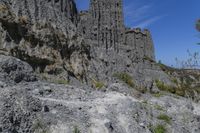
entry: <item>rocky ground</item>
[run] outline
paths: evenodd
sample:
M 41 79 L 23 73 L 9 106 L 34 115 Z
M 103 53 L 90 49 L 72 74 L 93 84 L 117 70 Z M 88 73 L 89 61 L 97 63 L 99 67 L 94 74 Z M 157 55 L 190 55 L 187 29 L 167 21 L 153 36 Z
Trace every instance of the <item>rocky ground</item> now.
M 15 58 L 1 55 L 0 58 L 0 82 L 0 109 L 0 131 L 4 133 L 55 133 L 135 133 L 183 133 L 200 133 L 200 104 L 189 99 L 165 92 L 161 91 L 159 95 L 147 93 L 141 93 L 130 87 L 121 83 L 115 83 L 105 88 L 98 90 L 88 87 L 79 87 L 68 84 L 58 84 L 38 80 L 32 70 L 30 65 Z

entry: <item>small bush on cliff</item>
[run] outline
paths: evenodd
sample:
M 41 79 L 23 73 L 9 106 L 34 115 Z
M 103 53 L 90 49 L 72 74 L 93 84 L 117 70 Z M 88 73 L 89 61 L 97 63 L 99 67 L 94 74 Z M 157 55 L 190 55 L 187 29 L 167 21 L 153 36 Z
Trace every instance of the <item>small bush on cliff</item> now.
M 165 85 L 164 82 L 160 81 L 161 80 L 157 80 L 155 81 L 157 86 L 160 90 L 170 92 L 171 93 L 175 93 L 176 92 L 176 88 L 172 86 Z
M 196 28 L 200 33 L 200 19 L 198 19 L 196 23 Z
M 75 126 L 73 132 L 74 133 L 81 133 L 77 126 Z
M 117 78 L 122 81 L 128 85 L 133 88 L 134 86 L 135 88 L 135 85 L 133 81 L 133 79 L 129 74 L 125 73 L 115 73 L 113 76 Z
M 69 81 L 62 79 L 57 79 L 59 80 L 54 80 L 52 81 L 53 83 L 64 84 L 66 85 L 69 84 Z
M 153 128 L 153 133 L 166 133 L 166 127 L 164 125 L 160 125 L 160 124 L 156 126 Z
M 103 82 L 95 80 L 96 79 L 92 79 L 93 86 L 97 89 L 100 89 L 104 87 L 105 85 Z
M 164 114 L 162 114 L 158 116 L 157 119 L 162 120 L 169 124 L 171 123 L 171 119 L 168 115 Z
M 157 104 L 153 106 L 155 107 L 154 108 L 157 110 L 161 111 L 165 111 L 164 107 L 161 106 Z
M 157 86 L 160 90 L 175 94 L 179 96 L 192 98 L 194 101 L 196 98 L 195 94 L 197 93 L 198 94 L 200 93 L 200 89 L 196 88 L 192 88 L 191 85 L 190 85 L 187 83 L 181 83 L 175 86 L 170 86 L 163 83 L 162 81 L 156 80 L 156 84 Z

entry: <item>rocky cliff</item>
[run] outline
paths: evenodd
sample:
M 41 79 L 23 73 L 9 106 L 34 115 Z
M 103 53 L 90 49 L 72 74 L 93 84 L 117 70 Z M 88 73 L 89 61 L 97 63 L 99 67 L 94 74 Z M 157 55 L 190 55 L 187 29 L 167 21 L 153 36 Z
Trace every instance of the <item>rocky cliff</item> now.
M 123 17 L 123 0 L 91 0 L 90 9 L 87 11 L 78 12 L 74 0 L 0 0 L 0 132 L 7 133 L 107 133 L 169 133 L 173 132 L 184 133 L 200 133 L 200 109 L 199 70 L 180 70 L 156 63 L 154 49 L 153 41 L 149 30 L 133 29 L 125 27 Z
M 42 1 L 23 0 L 5 1 L 2 0 L 0 10 L 1 10 L 0 14 L 1 30 L 0 46 L 1 50 L 5 51 L 9 54 L 19 58 L 29 63 L 33 67 L 36 72 L 57 75 L 64 73 L 66 80 L 70 74 L 83 81 L 89 54 L 89 46 L 85 44 L 83 39 L 76 31 L 76 25 L 78 20 L 77 15 L 77 10 L 74 1 L 71 0 L 49 1 L 40 0 Z

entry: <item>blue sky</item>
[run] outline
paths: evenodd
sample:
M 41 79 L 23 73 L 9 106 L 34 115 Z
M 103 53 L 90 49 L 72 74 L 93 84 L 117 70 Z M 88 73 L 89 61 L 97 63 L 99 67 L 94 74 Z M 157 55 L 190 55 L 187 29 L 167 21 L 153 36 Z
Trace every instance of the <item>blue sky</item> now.
M 157 60 L 161 60 L 164 63 L 168 65 L 176 65 L 175 58 L 177 58 L 180 60 L 184 60 L 188 57 L 187 54 L 187 50 L 190 50 L 192 52 L 196 52 L 200 51 L 200 46 L 195 44 L 200 41 L 200 38 L 197 37 L 198 33 L 195 29 L 195 22 L 200 16 L 200 0 L 124 0 L 124 12 L 125 22 L 126 26 L 132 27 L 132 28 L 136 27 L 147 28 L 151 30 L 155 46 L 156 56 Z M 83 10 L 88 9 L 89 4 L 89 0 L 76 0 L 77 5 L 79 10 Z

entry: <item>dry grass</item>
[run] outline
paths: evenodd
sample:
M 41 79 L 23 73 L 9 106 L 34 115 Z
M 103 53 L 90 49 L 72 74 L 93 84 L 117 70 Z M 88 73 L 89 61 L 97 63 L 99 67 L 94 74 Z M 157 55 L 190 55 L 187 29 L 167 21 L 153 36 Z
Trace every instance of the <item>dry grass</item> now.
M 0 10 L 1 12 L 4 11 L 8 10 L 7 6 L 6 6 L 2 4 L 0 4 Z
M 113 76 L 117 78 L 122 81 L 128 85 L 133 88 L 135 87 L 135 85 L 133 81 L 133 79 L 129 74 L 125 73 L 115 73 Z
M 104 87 L 105 85 L 103 82 L 95 80 L 96 79 L 92 79 L 93 86 L 97 89 L 100 89 Z
M 23 24 L 27 24 L 28 23 L 28 19 L 27 16 L 20 16 L 19 19 L 19 23 Z

